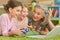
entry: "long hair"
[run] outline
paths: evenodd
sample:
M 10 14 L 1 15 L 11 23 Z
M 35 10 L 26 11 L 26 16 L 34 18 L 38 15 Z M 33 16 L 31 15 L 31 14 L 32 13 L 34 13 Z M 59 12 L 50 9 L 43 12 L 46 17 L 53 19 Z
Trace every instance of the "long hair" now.
M 13 8 L 19 6 L 23 7 L 22 6 L 22 3 L 18 1 L 14 0 L 9 0 L 5 6 L 4 4 L 4 8 L 6 12 L 9 12 L 9 8 Z
M 45 9 L 44 9 L 39 5 L 35 5 L 35 9 L 36 7 L 43 10 L 44 11 L 43 16 L 44 17 L 40 19 L 40 20 L 41 23 L 39 24 L 43 25 L 47 24 L 46 20 L 47 22 L 46 17 L 46 15 L 47 13 Z

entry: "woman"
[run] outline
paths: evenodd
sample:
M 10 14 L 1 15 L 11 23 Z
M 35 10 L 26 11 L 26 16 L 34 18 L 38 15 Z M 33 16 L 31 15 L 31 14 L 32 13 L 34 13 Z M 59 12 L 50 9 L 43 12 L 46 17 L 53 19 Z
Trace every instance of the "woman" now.
M 35 30 L 36 31 L 40 33 L 38 34 L 45 34 L 47 33 L 43 31 L 45 28 L 46 26 L 49 30 L 49 31 L 53 29 L 55 27 L 53 23 L 51 22 L 50 17 L 52 15 L 52 11 L 54 10 L 50 9 L 49 9 L 47 13 L 49 14 L 46 14 L 46 12 L 43 8 L 38 5 L 36 5 L 32 13 L 32 14 L 29 15 L 29 24 L 28 22 L 29 26 L 33 25 L 32 26 Z

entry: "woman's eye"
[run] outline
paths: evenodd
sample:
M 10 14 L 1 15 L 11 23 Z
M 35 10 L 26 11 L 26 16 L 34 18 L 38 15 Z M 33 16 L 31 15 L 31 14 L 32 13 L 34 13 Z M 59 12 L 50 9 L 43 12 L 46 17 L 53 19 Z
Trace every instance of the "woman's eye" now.
M 36 13 L 39 15 L 40 15 L 40 13 Z

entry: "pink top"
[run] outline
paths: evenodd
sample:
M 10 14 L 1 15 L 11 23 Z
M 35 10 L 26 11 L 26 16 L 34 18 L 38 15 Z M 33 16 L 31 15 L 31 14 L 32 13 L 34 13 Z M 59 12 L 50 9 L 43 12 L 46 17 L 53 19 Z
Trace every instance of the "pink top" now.
M 15 21 L 16 22 L 15 20 L 17 19 L 13 18 L 12 18 L 10 21 L 8 15 L 6 12 L 4 15 L 3 13 L 0 17 L 0 34 L 5 35 L 3 36 L 8 36 L 9 29 L 10 30 L 15 30 L 17 28 L 15 27 L 16 25 Z

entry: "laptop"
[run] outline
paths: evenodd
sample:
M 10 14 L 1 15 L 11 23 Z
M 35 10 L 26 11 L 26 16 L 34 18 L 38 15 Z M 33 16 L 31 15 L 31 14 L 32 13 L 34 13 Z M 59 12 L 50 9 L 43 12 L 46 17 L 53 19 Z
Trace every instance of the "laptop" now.
M 59 34 L 60 32 L 60 26 L 56 26 L 55 28 L 50 31 L 50 32 L 45 35 L 39 35 L 27 36 L 29 38 L 47 38 L 55 36 Z

